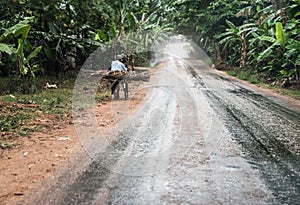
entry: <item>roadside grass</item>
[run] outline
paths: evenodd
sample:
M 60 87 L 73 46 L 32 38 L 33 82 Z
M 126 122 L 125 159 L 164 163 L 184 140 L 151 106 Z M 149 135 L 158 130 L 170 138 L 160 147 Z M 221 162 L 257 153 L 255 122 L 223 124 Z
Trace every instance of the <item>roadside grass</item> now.
M 249 70 L 243 70 L 238 69 L 234 70 L 226 71 L 229 75 L 236 77 L 242 80 L 247 81 L 253 84 L 255 84 L 262 87 L 270 89 L 282 95 L 290 97 L 295 99 L 300 100 L 300 90 L 291 88 L 284 88 L 277 85 L 275 86 L 269 84 L 263 81 L 263 77 L 262 79 L 258 74 L 250 72 Z
M 81 96 L 73 96 L 73 90 L 75 83 L 75 77 L 65 77 L 57 79 L 50 76 L 46 78 L 39 78 L 37 84 L 38 90 L 32 94 L 22 94 L 18 87 L 19 84 L 14 84 L 20 80 L 16 79 L 0 78 L 0 127 L 0 149 L 9 149 L 18 145 L 18 139 L 21 137 L 30 137 L 30 133 L 43 131 L 47 128 L 51 128 L 56 125 L 67 122 L 67 123 L 71 122 L 72 113 L 72 100 L 81 100 Z M 98 86 L 98 90 L 95 96 L 95 103 L 101 103 L 111 99 L 111 86 L 109 82 L 102 81 L 97 84 L 93 84 L 92 86 Z M 134 82 L 131 82 L 129 87 L 133 90 L 139 86 L 142 82 L 149 81 L 150 77 L 150 72 L 146 70 L 141 70 L 129 80 Z M 44 87 L 48 83 L 57 85 L 57 89 L 45 89 Z M 78 108 L 74 107 L 75 110 L 84 110 L 86 105 L 83 102 Z M 82 88 L 82 92 L 95 92 L 84 86 Z M 87 84 L 92 82 L 86 82 Z
M 254 74 L 246 70 L 229 70 L 231 71 L 227 71 L 227 74 L 234 76 L 242 80 L 244 80 L 249 82 L 253 84 L 260 84 L 262 81 L 258 75 L 256 74 Z
M 72 101 L 72 88 L 64 87 L 60 87 L 62 88 L 47 90 L 40 90 L 33 94 L 12 94 L 8 95 L 0 96 L 0 105 L 1 109 L 0 120 L 0 148 L 4 149 L 11 148 L 16 145 L 15 140 L 19 137 L 24 137 L 29 136 L 33 132 L 42 131 L 45 124 L 43 124 L 36 122 L 37 119 L 41 119 L 48 118 L 45 116 L 49 115 L 53 116 L 54 120 L 60 121 L 66 118 L 71 110 Z
M 58 88 L 56 89 L 45 89 L 43 87 L 49 79 L 40 79 L 38 83 L 39 87 L 38 91 L 32 94 L 22 94 L 19 92 L 3 95 L 0 96 L 0 149 L 10 149 L 17 145 L 16 141 L 20 137 L 28 137 L 31 133 L 36 132 L 43 131 L 43 127 L 51 127 L 51 122 L 47 123 L 47 118 L 56 123 L 65 121 L 71 118 L 73 90 L 75 79 L 69 79 L 57 80 L 53 79 L 50 83 L 56 83 Z M 102 91 L 97 93 L 96 99 L 100 103 L 110 96 L 108 91 Z M 2 83 L 8 81 L 0 79 Z
M 263 83 L 265 84 L 260 85 L 266 88 L 274 90 L 275 92 L 280 94 L 286 96 L 299 100 L 300 100 L 300 91 L 298 90 L 290 89 L 286 89 L 279 86 L 272 86 L 268 84 L 267 84 Z

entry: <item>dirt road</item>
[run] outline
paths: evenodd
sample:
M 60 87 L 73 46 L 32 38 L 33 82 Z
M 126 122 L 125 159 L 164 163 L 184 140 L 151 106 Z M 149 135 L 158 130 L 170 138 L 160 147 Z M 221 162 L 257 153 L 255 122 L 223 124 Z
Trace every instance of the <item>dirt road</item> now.
M 80 159 L 76 165 L 83 168 L 79 171 L 75 168 L 60 177 L 57 184 L 48 190 L 41 193 L 37 192 L 21 204 L 160 204 L 297 204 L 300 200 L 300 118 L 299 114 L 300 108 L 297 102 L 293 104 L 264 91 L 224 76 L 200 62 L 184 58 L 177 58 L 169 57 L 163 64 L 151 81 L 144 89 L 150 90 L 143 106 L 130 119 L 120 122 L 116 125 L 116 130 L 110 133 L 87 132 L 83 145 L 92 160 Z M 111 107 L 116 118 L 118 114 L 126 112 L 126 105 L 123 109 L 119 107 Z M 89 133 L 94 133 L 91 139 Z

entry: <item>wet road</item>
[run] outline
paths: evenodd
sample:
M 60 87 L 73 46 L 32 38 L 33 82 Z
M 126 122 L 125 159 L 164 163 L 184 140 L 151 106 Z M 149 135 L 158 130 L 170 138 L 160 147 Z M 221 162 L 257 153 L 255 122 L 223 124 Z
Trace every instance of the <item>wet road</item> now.
M 89 145 L 82 144 L 93 159 L 68 186 L 56 187 L 55 192 L 51 191 L 33 200 L 29 204 L 212 204 L 298 204 L 300 200 L 300 122 L 298 106 L 287 108 L 271 99 L 262 91 L 222 76 L 199 61 L 170 58 L 160 69 L 146 88 L 149 92 L 145 103 L 133 117 L 128 120 L 119 124 L 115 139 L 110 144 L 102 145 L 106 134 L 101 134 Z

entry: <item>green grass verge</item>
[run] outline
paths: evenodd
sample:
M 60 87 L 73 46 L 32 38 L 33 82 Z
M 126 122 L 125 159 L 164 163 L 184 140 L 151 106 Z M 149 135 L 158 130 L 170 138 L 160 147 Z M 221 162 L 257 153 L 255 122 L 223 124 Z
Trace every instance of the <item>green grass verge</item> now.
M 283 88 L 279 86 L 273 86 L 264 82 L 263 81 L 261 77 L 258 74 L 252 73 L 248 70 L 232 70 L 230 71 L 225 71 L 230 75 L 239 78 L 239 79 L 247 81 L 253 84 L 256 84 L 262 87 L 264 87 L 272 90 L 284 96 L 287 96 L 295 99 L 300 100 L 300 91 L 298 90 L 293 89 Z
M 242 80 L 248 81 L 249 82 L 253 84 L 260 84 L 261 82 L 261 80 L 257 74 L 253 74 L 250 72 L 246 70 L 230 70 L 232 71 L 227 71 L 228 74 L 236 77 Z
M 12 140 L 16 137 L 29 136 L 32 132 L 41 131 L 42 129 L 41 125 L 35 123 L 36 119 L 40 117 L 41 119 L 45 115 L 54 115 L 55 120 L 59 121 L 64 119 L 70 112 L 72 107 L 72 89 L 67 87 L 57 88 L 59 89 L 45 90 L 41 90 L 36 93 L 32 94 L 12 94 L 8 95 L 0 96 L 0 106 L 2 111 L 0 115 L 0 130 L 1 134 L 0 138 L 1 144 L 0 148 L 10 148 L 9 144 L 14 144 L 7 140 Z
M 47 89 L 41 88 L 36 93 L 28 94 L 14 93 L 0 96 L 0 107 L 1 111 L 0 116 L 0 149 L 8 149 L 15 146 L 14 140 L 18 137 L 28 136 L 33 132 L 44 130 L 39 123 L 35 123 L 36 120 L 42 118 L 51 116 L 51 118 L 58 122 L 66 119 L 71 116 L 74 81 L 74 79 L 66 79 L 62 81 L 56 81 L 58 88 L 56 89 Z M 97 102 L 101 102 L 110 97 L 110 90 L 103 90 L 95 95 Z M 47 82 L 47 79 L 43 79 L 40 83 Z
M 259 84 L 263 87 L 270 89 L 284 96 L 287 96 L 295 99 L 300 100 L 300 91 L 291 89 L 287 89 L 277 86 L 272 86 L 268 84 L 263 83 Z

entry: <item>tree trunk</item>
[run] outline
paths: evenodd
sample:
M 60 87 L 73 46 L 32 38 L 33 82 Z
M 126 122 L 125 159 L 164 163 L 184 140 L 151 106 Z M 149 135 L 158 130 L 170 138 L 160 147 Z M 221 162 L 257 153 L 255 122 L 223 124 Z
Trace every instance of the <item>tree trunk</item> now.
M 215 58 L 216 56 L 216 61 L 218 62 L 222 62 L 222 55 L 221 57 L 220 47 L 218 43 L 215 43 L 215 48 L 216 54 Z
M 246 32 L 243 32 L 241 37 L 242 39 L 241 55 L 240 66 L 241 70 L 242 69 L 246 67 L 247 59 L 247 44 L 245 38 Z
M 300 72 L 299 66 L 297 65 L 296 64 L 295 71 L 295 77 L 297 82 L 299 82 Z

